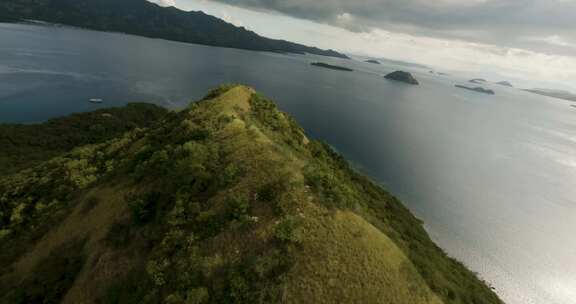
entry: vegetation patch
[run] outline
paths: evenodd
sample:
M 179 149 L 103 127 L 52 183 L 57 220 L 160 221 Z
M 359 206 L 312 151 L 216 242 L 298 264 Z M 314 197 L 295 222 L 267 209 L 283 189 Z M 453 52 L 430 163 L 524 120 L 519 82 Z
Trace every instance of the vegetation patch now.
M 151 104 L 133 103 L 121 108 L 110 108 L 87 113 L 74 114 L 66 117 L 53 119 L 41 124 L 0 124 L 0 175 L 15 173 L 23 169 L 32 167 L 42 162 L 83 145 L 101 143 L 119 136 L 136 128 L 146 128 L 154 125 L 167 114 L 167 110 Z
M 84 265 L 85 259 L 83 251 L 85 240 L 72 240 L 58 247 L 36 265 L 33 270 L 34 276 L 8 288 L 3 288 L 4 294 L 0 295 L 0 299 L 2 303 L 26 304 L 31 303 L 37 303 L 56 304 L 60 302 L 66 293 L 71 287 L 76 277 Z

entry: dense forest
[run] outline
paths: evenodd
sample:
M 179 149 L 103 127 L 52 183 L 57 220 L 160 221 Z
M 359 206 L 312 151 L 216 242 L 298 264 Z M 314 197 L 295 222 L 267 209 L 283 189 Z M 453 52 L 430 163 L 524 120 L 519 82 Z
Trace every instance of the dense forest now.
M 324 50 L 282 40 L 268 39 L 244 28 L 237 27 L 222 20 L 202 12 L 187 12 L 171 7 L 162 7 L 144 0 L 1 0 L 0 5 L 0 21 L 37 20 L 102 31 L 120 32 L 154 38 L 160 38 L 177 41 L 224 47 L 261 51 L 296 53 L 302 54 L 306 53 L 343 58 L 348 58 L 347 56 L 332 50 Z
M 103 142 L 111 139 L 136 128 L 143 128 L 151 126 L 164 116 L 167 112 L 164 108 L 150 104 L 138 103 L 131 103 L 124 107 L 103 109 L 92 112 L 75 114 L 65 117 L 52 119 L 44 123 L 38 124 L 0 124 L 0 172 L 0 176 L 34 166 L 38 163 L 69 151 L 78 146 Z
M 395 198 L 352 168 L 326 144 L 309 139 L 291 116 L 279 111 L 272 102 L 248 87 L 230 85 L 215 89 L 203 99 L 178 112 L 167 112 L 158 120 L 157 111 L 146 112 L 152 122 L 107 140 L 99 128 L 80 131 L 92 144 L 67 135 L 52 144 L 64 151 L 74 145 L 79 146 L 25 170 L 0 177 L 0 303 L 20 304 L 29 303 L 167 303 L 171 304 L 210 303 L 287 303 L 502 304 L 494 292 L 462 264 L 450 258 L 432 242 L 420 222 Z M 59 131 L 69 133 L 75 129 L 65 124 L 77 124 L 80 116 L 33 127 L 39 137 Z M 19 153 L 18 146 L 28 149 L 31 133 L 26 140 L 14 144 L 7 154 Z M 110 135 L 123 128 L 112 128 Z

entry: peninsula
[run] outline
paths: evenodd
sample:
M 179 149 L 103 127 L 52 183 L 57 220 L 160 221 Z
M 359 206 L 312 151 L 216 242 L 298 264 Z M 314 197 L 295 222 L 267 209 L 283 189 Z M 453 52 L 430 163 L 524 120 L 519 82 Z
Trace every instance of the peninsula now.
M 206 97 L 179 111 L 162 111 L 154 107 L 137 106 L 128 116 L 121 110 L 84 114 L 92 119 L 91 128 L 82 129 L 82 139 L 61 142 L 49 155 L 38 155 L 29 164 L 25 161 L 30 156 L 43 153 L 43 148 L 27 155 L 27 141 L 15 142 L 5 157 L 24 157 L 16 172 L 0 177 L 0 303 L 293 303 L 502 304 L 494 292 L 462 264 L 446 255 L 429 237 L 421 223 L 400 201 L 354 169 L 326 144 L 309 138 L 293 118 L 277 109 L 274 103 L 246 86 L 226 85 L 209 92 Z M 33 126 L 39 136 L 60 131 L 74 139 L 74 128 L 66 125 L 83 122 L 73 119 L 59 120 L 60 128 L 54 128 L 49 123 Z M 16 135 L 23 126 L 0 126 L 1 134 Z M 101 132 L 107 125 L 113 132 Z

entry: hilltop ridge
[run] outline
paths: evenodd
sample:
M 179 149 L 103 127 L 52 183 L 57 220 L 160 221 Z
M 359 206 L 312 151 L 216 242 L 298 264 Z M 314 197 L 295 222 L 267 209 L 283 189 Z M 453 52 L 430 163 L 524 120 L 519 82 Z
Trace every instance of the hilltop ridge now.
M 327 145 L 307 137 L 303 129 L 288 115 L 279 111 L 272 102 L 248 87 L 237 85 L 226 85 L 213 90 L 203 99 L 178 112 L 170 112 L 152 124 L 130 130 L 106 141 L 78 147 L 27 169 L 0 178 L 0 303 L 395 303 L 502 303 L 493 291 L 460 263 L 450 258 L 431 241 L 419 221 L 397 199 L 356 171 Z

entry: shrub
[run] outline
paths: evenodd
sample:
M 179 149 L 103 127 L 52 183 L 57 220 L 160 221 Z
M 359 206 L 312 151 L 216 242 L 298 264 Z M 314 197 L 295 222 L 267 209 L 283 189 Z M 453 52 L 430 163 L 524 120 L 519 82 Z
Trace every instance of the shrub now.
M 303 236 L 303 229 L 301 225 L 301 219 L 295 216 L 286 216 L 276 227 L 274 233 L 274 238 L 283 243 L 301 243 Z
M 143 225 L 148 223 L 154 219 L 156 215 L 157 204 L 161 194 L 152 192 L 145 195 L 140 195 L 128 194 L 125 199 L 128 203 L 131 211 L 132 217 L 134 223 L 139 225 Z
M 12 210 L 12 213 L 10 217 L 10 223 L 13 225 L 17 225 L 23 222 L 24 221 L 24 217 L 23 215 L 25 208 L 26 210 L 27 205 L 23 203 L 19 204 Z
M 250 207 L 250 204 L 245 198 L 236 196 L 233 196 L 229 198 L 228 199 L 227 203 L 228 207 L 228 212 L 230 220 L 242 220 L 248 215 Z
M 288 188 L 287 183 L 285 179 L 277 179 L 277 180 L 267 183 L 260 187 L 258 194 L 258 198 L 263 201 L 268 202 L 276 202 L 280 197 Z
M 209 257 L 203 257 L 201 263 L 200 268 L 204 278 L 212 278 L 216 271 L 223 266 L 225 262 L 221 255 L 217 254 L 216 255 Z
M 229 223 L 228 218 L 228 214 L 219 210 L 213 209 L 211 210 L 203 211 L 199 213 L 196 219 L 198 226 L 202 228 L 198 233 L 200 234 L 202 238 L 206 238 L 214 236 L 221 232 L 227 225 Z
M 166 258 L 161 260 L 153 260 L 149 261 L 146 267 L 146 271 L 156 286 L 160 287 L 166 284 L 166 271 L 170 265 L 169 261 Z
M 223 171 L 219 176 L 220 180 L 220 186 L 223 188 L 229 187 L 235 184 L 243 174 L 244 173 L 242 169 L 240 167 L 235 164 L 229 164 Z
M 257 192 L 257 196 L 260 201 L 266 202 L 270 204 L 273 210 L 277 214 L 282 214 L 282 209 L 279 203 L 282 198 L 283 194 L 287 191 L 289 187 L 288 182 L 288 177 L 283 177 L 285 178 L 280 178 L 273 181 L 265 184 L 260 187 Z
M 4 238 L 10 235 L 11 234 L 11 230 L 7 229 L 0 229 L 0 241 Z
M 351 183 L 346 177 L 335 174 L 335 172 L 329 168 L 326 168 L 322 166 L 312 166 L 305 168 L 304 172 L 306 184 L 311 186 L 314 191 L 319 194 L 322 199 L 320 200 L 328 207 L 332 208 L 355 209 L 360 203 L 359 194 L 356 189 L 351 188 Z
M 209 299 L 209 294 L 208 290 L 204 287 L 198 287 L 200 288 L 195 288 L 187 292 L 186 296 L 186 300 L 185 304 L 198 304 L 207 303 Z
M 168 216 L 168 223 L 173 226 L 183 225 L 187 223 L 191 220 L 188 210 L 188 209 L 183 199 L 177 199 L 173 209 L 170 212 Z
M 218 145 L 204 145 L 198 142 L 190 141 L 181 146 L 176 149 L 176 161 L 171 173 L 171 179 L 174 180 L 179 188 L 183 188 L 194 193 L 202 193 L 210 190 L 214 186 L 218 184 L 215 175 L 214 170 L 222 166 L 219 164 Z
M 65 163 L 65 168 L 67 172 L 69 180 L 77 187 L 81 189 L 86 187 L 98 179 L 97 173 L 98 169 L 90 164 L 90 162 L 86 159 L 81 159 L 79 160 L 71 160 Z
M 252 269 L 255 275 L 259 279 L 265 279 L 271 276 L 278 272 L 282 273 L 281 269 L 285 267 L 287 257 L 282 253 L 278 250 L 274 249 L 266 254 L 256 258 L 252 266 Z

